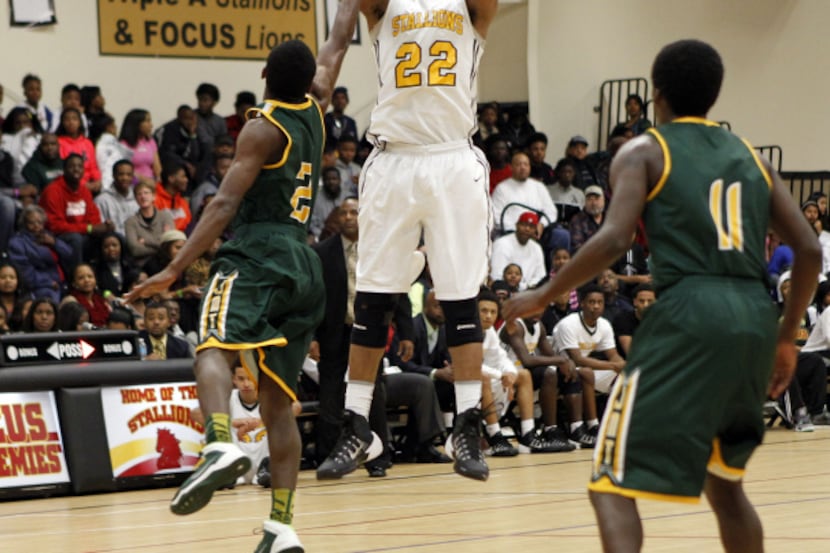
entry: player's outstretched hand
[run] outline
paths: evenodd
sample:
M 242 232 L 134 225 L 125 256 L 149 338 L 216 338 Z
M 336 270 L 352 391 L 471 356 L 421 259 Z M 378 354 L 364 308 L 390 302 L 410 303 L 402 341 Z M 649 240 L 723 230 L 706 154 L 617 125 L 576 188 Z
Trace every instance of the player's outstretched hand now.
M 778 341 L 775 360 L 775 363 L 769 385 L 768 392 L 769 397 L 776 399 L 786 390 L 790 382 L 795 371 L 798 350 L 792 341 Z
M 167 267 L 143 283 L 138 285 L 130 291 L 124 296 L 124 300 L 127 304 L 131 304 L 136 300 L 142 298 L 147 298 L 167 290 L 178 278 L 178 274 L 168 267 Z
M 507 300 L 503 306 L 502 311 L 503 318 L 507 321 L 513 321 L 518 318 L 526 318 L 541 314 L 546 308 L 544 295 L 542 289 L 533 290 L 519 293 Z

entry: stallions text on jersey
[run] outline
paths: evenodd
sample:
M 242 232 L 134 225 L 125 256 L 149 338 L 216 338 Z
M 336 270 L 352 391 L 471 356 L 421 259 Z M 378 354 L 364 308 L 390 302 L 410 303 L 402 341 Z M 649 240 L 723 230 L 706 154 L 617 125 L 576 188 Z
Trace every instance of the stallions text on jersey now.
M 390 0 L 385 15 L 371 31 L 378 67 L 379 89 L 377 104 L 372 114 L 369 133 L 376 143 L 437 144 L 468 139 L 476 127 L 476 79 L 484 42 L 472 25 L 465 0 Z

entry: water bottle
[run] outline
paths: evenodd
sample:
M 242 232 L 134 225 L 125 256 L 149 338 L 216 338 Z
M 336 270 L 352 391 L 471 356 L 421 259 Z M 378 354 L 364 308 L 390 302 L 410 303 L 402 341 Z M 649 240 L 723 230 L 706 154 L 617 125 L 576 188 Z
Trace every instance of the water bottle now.
M 146 357 L 148 352 L 147 348 L 147 344 L 143 338 L 139 337 L 138 340 L 138 352 L 141 360 L 144 360 Z

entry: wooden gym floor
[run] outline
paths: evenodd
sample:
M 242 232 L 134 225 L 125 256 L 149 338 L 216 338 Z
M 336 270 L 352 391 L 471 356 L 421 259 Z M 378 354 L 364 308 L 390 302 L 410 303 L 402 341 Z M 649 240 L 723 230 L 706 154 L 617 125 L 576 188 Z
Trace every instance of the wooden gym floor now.
M 584 488 L 590 469 L 590 451 L 578 451 L 564 454 L 524 455 L 510 459 L 490 459 L 491 475 L 487 483 L 474 482 L 452 474 L 450 465 L 396 465 L 384 479 L 368 479 L 364 470 L 335 482 L 316 482 L 313 471 L 302 471 L 296 505 L 295 525 L 308 553 L 367 553 L 390 552 L 425 553 L 569 552 L 600 551 L 593 513 Z M 209 506 L 188 518 L 173 516 L 166 507 L 174 489 L 135 491 L 99 495 L 28 500 L 0 503 L 0 551 L 7 553 L 33 553 L 56 551 L 71 553 L 160 553 L 165 552 L 252 553 L 259 540 L 258 532 L 270 506 L 268 493 L 260 487 L 244 486 L 217 493 Z M 767 433 L 766 443 L 750 463 L 746 488 L 764 523 L 767 552 L 826 552 L 830 546 L 830 427 L 803 434 L 777 428 Z M 704 498 L 698 506 L 640 501 L 646 536 L 644 551 L 705 553 L 721 551 L 715 520 Z

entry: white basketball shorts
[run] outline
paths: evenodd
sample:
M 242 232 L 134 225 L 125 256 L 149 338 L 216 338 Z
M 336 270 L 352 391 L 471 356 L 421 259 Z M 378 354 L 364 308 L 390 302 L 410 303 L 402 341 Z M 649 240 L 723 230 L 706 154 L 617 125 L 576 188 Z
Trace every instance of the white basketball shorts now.
M 466 141 L 424 146 L 388 144 L 383 148 L 376 148 L 364 164 L 359 187 L 360 195 L 358 258 L 356 273 L 357 291 L 381 293 L 406 293 L 419 273 L 421 260 L 413 253 L 418 246 L 422 233 L 436 296 L 440 300 L 459 300 L 475 298 L 486 277 L 490 244 L 489 167 L 483 153 Z

